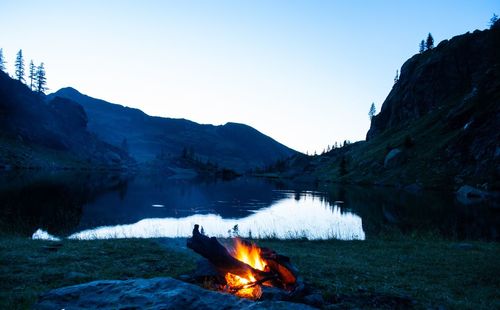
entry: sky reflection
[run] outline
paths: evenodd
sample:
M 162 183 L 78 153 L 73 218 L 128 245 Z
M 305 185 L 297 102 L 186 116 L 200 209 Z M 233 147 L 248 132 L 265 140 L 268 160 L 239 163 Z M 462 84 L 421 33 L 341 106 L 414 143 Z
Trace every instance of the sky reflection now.
M 354 213 L 343 211 L 336 205 L 331 206 L 328 202 L 310 193 L 302 194 L 299 199 L 290 192 L 286 198 L 276 201 L 272 206 L 258 210 L 246 217 L 238 219 L 228 218 L 223 218 L 219 215 L 213 214 L 197 214 L 181 218 L 147 218 L 133 224 L 100 227 L 86 230 L 72 234 L 67 238 L 84 240 L 95 239 L 128 238 L 186 237 L 191 236 L 194 224 L 199 224 L 203 227 L 206 234 L 210 236 L 227 237 L 233 234 L 235 225 L 238 225 L 238 234 L 243 237 L 264 238 L 270 237 L 284 239 L 306 238 L 311 240 L 324 239 L 359 240 L 365 240 L 365 234 L 362 227 L 362 219 Z

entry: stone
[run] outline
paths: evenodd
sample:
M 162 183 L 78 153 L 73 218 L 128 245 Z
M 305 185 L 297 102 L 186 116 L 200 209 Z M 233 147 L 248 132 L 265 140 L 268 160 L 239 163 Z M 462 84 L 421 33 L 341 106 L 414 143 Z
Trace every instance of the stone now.
M 484 201 L 487 197 L 487 193 L 476 188 L 468 185 L 463 185 L 457 190 L 456 194 L 458 201 L 464 204 L 471 204 L 478 203 Z
M 463 250 L 470 250 L 475 249 L 475 246 L 469 243 L 466 243 L 462 242 L 464 243 L 459 243 L 454 246 L 455 248 Z
M 321 307 L 324 305 L 324 301 L 322 295 L 319 293 L 314 293 L 304 297 L 304 303 L 316 307 Z
M 38 310 L 53 309 L 130 309 L 181 309 L 185 310 L 194 309 L 283 309 L 289 310 L 300 309 L 314 309 L 308 305 L 281 301 L 270 301 L 256 302 L 231 295 L 207 290 L 195 285 L 186 283 L 172 278 L 154 278 L 150 279 L 110 280 L 100 280 L 72 286 L 55 289 L 41 295 L 33 308 Z
M 403 153 L 402 152 L 399 148 L 394 148 L 387 154 L 384 160 L 384 167 L 387 168 L 391 168 L 396 166 L 402 162 Z
M 422 188 L 419 184 L 415 183 L 408 185 L 404 187 L 405 190 L 409 192 L 416 193 L 420 192 L 422 189 Z

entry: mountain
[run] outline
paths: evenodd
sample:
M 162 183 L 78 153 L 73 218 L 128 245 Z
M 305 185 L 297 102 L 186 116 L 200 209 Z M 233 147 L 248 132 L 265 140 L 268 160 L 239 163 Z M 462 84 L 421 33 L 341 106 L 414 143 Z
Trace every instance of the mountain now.
M 296 153 L 295 151 L 281 144 L 251 127 L 243 124 L 229 123 L 221 126 L 203 125 L 184 119 L 175 119 L 149 116 L 140 110 L 111 103 L 84 95 L 72 88 L 63 88 L 47 97 L 52 99 L 58 97 L 70 99 L 82 105 L 88 117 L 88 128 L 101 139 L 110 144 L 128 149 L 129 154 L 139 162 L 143 163 L 163 158 L 175 158 L 187 151 L 201 162 L 209 162 L 241 172 L 254 168 L 264 166 Z
M 132 163 L 132 159 L 122 150 L 98 139 L 87 130 L 87 115 L 80 105 L 68 99 L 56 98 L 46 101 L 44 96 L 31 91 L 27 86 L 20 82 L 11 78 L 5 73 L 0 71 L 0 167 L 39 168 L 74 168 L 97 169 L 120 169 Z
M 312 157 L 296 156 L 279 166 L 278 172 L 283 176 L 327 181 L 398 186 L 416 189 L 423 187 L 457 189 L 465 184 L 491 191 L 500 191 L 500 26 L 498 22 L 493 29 L 464 34 L 442 42 L 434 48 L 413 56 L 402 66 L 400 78 L 395 84 L 383 104 L 380 113 L 373 117 L 366 140 L 335 149 L 321 156 Z

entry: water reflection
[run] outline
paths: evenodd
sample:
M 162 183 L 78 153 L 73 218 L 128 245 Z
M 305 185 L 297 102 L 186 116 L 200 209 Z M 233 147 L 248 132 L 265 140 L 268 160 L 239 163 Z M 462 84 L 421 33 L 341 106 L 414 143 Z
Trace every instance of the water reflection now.
M 434 235 L 447 238 L 465 240 L 500 240 L 500 208 L 485 204 L 479 205 L 461 205 L 451 193 L 422 191 L 417 193 L 406 192 L 402 190 L 385 188 L 330 185 L 324 188 L 310 187 L 298 184 L 275 183 L 260 179 L 242 178 L 228 182 L 200 180 L 172 180 L 147 176 L 137 176 L 77 174 L 68 172 L 42 173 L 28 171 L 23 174 L 0 174 L 0 233 L 30 236 L 39 229 L 57 237 L 66 237 L 87 231 L 106 235 L 104 227 L 114 227 L 114 232 L 107 235 L 126 236 L 188 236 L 195 222 L 204 225 L 206 234 L 227 236 L 227 231 L 237 225 L 239 234 L 247 237 L 252 231 L 252 237 L 271 237 L 288 238 L 293 237 L 354 239 L 375 238 L 381 234 Z M 143 233 L 137 233 L 138 227 L 142 227 Z
M 155 218 L 145 219 L 133 224 L 125 225 L 106 226 L 82 231 L 71 235 L 69 239 L 94 239 L 127 238 L 178 237 L 186 237 L 191 236 L 194 224 L 200 224 L 207 235 L 222 237 L 237 235 L 244 237 L 289 239 L 306 238 L 311 240 L 320 239 L 365 240 L 365 234 L 362 227 L 362 221 L 360 217 L 350 212 L 344 212 L 336 205 L 331 206 L 328 202 L 310 193 L 297 194 L 282 192 L 284 198 L 277 201 L 269 207 L 254 211 L 252 215 L 239 219 L 231 218 L 227 219 L 215 214 L 199 214 L 181 218 Z

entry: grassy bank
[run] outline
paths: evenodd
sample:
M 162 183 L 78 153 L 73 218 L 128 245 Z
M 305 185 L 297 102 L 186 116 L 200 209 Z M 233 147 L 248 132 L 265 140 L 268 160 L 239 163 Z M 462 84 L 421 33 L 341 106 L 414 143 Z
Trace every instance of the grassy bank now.
M 160 276 L 176 276 L 190 271 L 194 265 L 193 260 L 185 257 L 177 252 L 167 251 L 155 241 L 151 240 L 134 239 L 85 241 L 65 240 L 57 251 L 52 249 L 52 242 L 35 240 L 24 238 L 0 237 L 0 309 L 29 309 L 36 300 L 39 293 L 55 288 L 102 279 L 150 278 Z
M 413 306 L 417 308 L 443 306 L 450 308 L 477 308 L 490 309 L 500 307 L 500 267 L 497 260 L 500 255 L 500 245 L 496 243 L 473 242 L 465 244 L 436 240 L 417 240 L 402 238 L 396 240 L 342 241 L 259 241 L 259 245 L 270 247 L 290 257 L 306 281 L 321 290 L 330 307 L 402 307 Z M 123 279 L 139 277 L 176 276 L 187 273 L 194 268 L 194 257 L 182 249 L 163 245 L 156 240 L 64 241 L 58 250 L 52 250 L 50 242 L 29 240 L 24 238 L 2 237 L 0 241 L 0 309 L 28 308 L 35 302 L 38 294 L 53 288 L 101 279 Z

